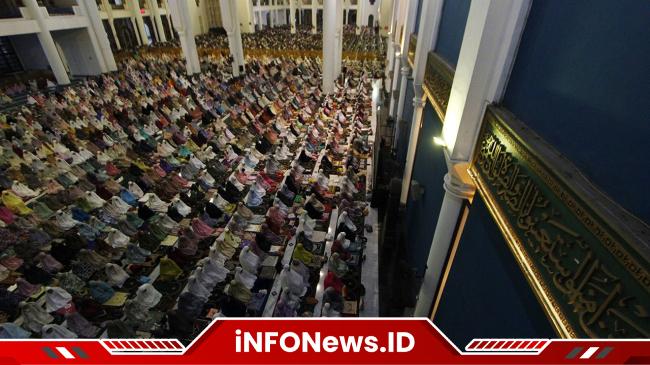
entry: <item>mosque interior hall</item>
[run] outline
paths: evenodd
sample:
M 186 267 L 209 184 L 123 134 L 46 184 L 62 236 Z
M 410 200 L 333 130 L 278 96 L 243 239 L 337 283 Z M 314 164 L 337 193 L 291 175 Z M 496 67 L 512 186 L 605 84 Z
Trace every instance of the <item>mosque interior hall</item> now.
M 650 143 L 650 41 L 650 1 L 641 0 L 0 0 L 0 339 L 50 338 L 175 338 L 188 345 L 213 321 L 225 317 L 427 317 L 460 349 L 476 338 L 650 338 Z

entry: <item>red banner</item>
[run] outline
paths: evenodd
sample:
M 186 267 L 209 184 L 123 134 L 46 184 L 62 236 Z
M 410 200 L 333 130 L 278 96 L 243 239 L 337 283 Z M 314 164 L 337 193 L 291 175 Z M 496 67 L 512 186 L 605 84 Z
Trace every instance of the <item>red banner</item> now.
M 0 340 L 0 364 L 277 364 L 281 363 L 300 364 L 334 364 L 338 363 L 385 364 L 441 364 L 502 363 L 523 364 L 572 363 L 577 364 L 610 363 L 650 363 L 650 340 L 568 340 L 546 339 L 474 339 L 462 349 L 457 347 L 427 319 L 224 319 L 220 318 L 207 327 L 194 341 L 186 346 L 174 339 L 90 340 Z

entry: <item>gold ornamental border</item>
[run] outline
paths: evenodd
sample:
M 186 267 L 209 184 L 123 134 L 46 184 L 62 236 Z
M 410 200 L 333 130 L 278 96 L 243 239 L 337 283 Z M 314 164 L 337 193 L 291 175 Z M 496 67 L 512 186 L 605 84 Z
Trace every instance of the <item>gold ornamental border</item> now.
M 501 108 L 490 106 L 485 113 L 484 126 L 488 122 L 487 118 L 492 116 L 495 129 L 511 144 L 524 159 L 533 172 L 547 185 L 560 201 L 566 205 L 580 221 L 590 233 L 596 237 L 610 253 L 646 290 L 650 290 L 650 275 L 645 267 L 631 255 L 618 239 L 614 238 L 592 213 L 593 208 L 584 203 L 585 199 L 578 197 L 582 202 L 578 201 L 571 192 L 567 191 L 566 184 L 551 173 L 546 166 L 547 164 L 542 157 L 535 153 L 533 149 L 522 139 L 516 137 L 516 133 L 511 129 L 505 121 L 509 113 Z
M 441 105 L 440 104 L 433 95 L 432 91 L 431 91 L 429 86 L 425 83 L 423 83 L 422 87 L 426 96 L 426 97 L 433 107 L 439 118 L 440 122 L 444 124 L 444 120 L 446 112 L 446 110 L 443 110 Z
M 568 182 L 549 169 L 555 165 L 539 154 L 550 152 L 549 147 L 541 145 L 535 147 L 526 142 L 529 138 L 534 145 L 539 138 L 532 135 L 530 130 L 520 125 L 516 117 L 503 108 L 490 105 L 486 110 L 478 143 L 482 141 L 489 128 L 520 156 L 520 162 L 539 178 L 556 197 L 560 203 L 567 207 L 575 217 L 614 258 L 642 287 L 648 290 L 648 271 L 637 259 L 643 260 L 644 256 L 632 247 L 626 248 L 621 241 L 612 235 L 619 235 L 616 225 L 605 227 L 602 221 L 606 216 L 590 205 L 582 193 L 570 187 L 572 182 Z M 477 166 L 480 149 L 477 148 L 471 165 L 468 171 L 488 209 L 504 237 L 518 264 L 558 335 L 564 338 L 577 338 L 575 329 L 558 303 L 558 299 L 551 291 L 545 279 L 538 270 L 533 260 L 526 250 L 516 231 L 510 222 L 510 218 L 504 211 L 501 204 L 492 193 Z M 555 167 L 561 168 L 565 167 L 561 163 Z M 633 256 L 630 252 L 641 255 Z M 580 180 L 573 183 L 580 184 Z M 521 135 L 516 132 L 520 129 Z M 513 126 L 507 122 L 513 122 Z
M 558 335 L 563 338 L 576 338 L 577 334 L 558 304 L 532 260 L 523 247 L 523 243 L 519 239 L 499 204 L 494 198 L 474 165 L 472 165 L 468 171 L 489 211 L 506 241 L 509 248 L 515 257 L 518 264 L 539 302 L 542 306 L 547 317 Z
M 447 108 L 450 97 L 451 89 L 455 73 L 455 69 L 435 52 L 428 52 L 425 68 L 425 72 L 422 86 L 427 98 L 431 103 L 441 122 L 444 123 Z

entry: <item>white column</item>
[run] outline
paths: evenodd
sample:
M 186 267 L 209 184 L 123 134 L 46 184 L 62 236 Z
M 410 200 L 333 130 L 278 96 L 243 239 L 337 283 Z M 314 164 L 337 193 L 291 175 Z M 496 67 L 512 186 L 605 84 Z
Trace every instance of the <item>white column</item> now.
M 23 2 L 32 18 L 36 21 L 40 29 L 37 36 L 56 79 L 58 84 L 62 85 L 69 84 L 70 80 L 62 60 L 56 48 L 56 46 L 47 26 L 42 10 L 37 4 L 36 0 L 24 0 Z
M 241 31 L 241 25 L 239 21 L 238 7 L 237 4 L 238 0 L 231 0 L 231 16 L 234 21 L 233 23 L 235 35 L 235 50 L 236 52 L 238 65 L 241 71 L 243 71 L 245 66 L 245 60 L 244 55 L 242 38 Z
M 135 37 L 138 44 L 138 46 L 143 46 L 142 38 L 140 32 L 138 31 L 138 27 L 136 19 L 132 17 L 130 17 L 128 18 L 132 25 L 135 30 Z
M 418 299 L 414 315 L 432 317 L 435 313 L 440 294 L 444 289 L 444 283 L 466 220 L 469 204 L 474 188 L 471 181 L 467 175 L 467 171 L 480 129 L 486 105 L 501 99 L 530 6 L 530 0 L 487 0 L 471 2 L 469 13 L 451 92 L 449 105 L 446 112 L 443 134 L 446 149 L 445 154 L 450 171 L 445 178 L 445 196 L 436 227 L 427 265 L 427 269 Z
M 190 75 L 201 72 L 199 59 L 190 15 L 189 4 L 186 0 L 169 0 L 168 14 L 170 14 L 173 21 L 174 28 L 178 33 L 181 45 L 186 62 L 186 67 L 188 75 Z
M 402 120 L 406 93 L 407 83 L 408 79 L 411 74 L 411 70 L 407 60 L 406 62 L 402 62 L 403 66 L 401 67 L 400 72 L 401 76 L 400 83 L 398 90 L 397 107 L 395 118 L 396 121 Z M 404 53 L 402 53 L 402 58 L 404 58 Z
M 157 0 L 149 0 L 149 8 L 154 21 L 155 27 L 157 29 L 158 39 L 159 42 L 165 42 L 167 41 L 161 16 L 160 11 Z
M 121 50 L 121 45 L 118 37 L 117 36 L 116 30 L 114 25 L 114 21 L 113 17 L 112 8 L 108 0 L 102 0 L 102 6 L 104 10 L 107 14 L 109 26 L 115 42 L 116 46 L 118 50 Z
M 103 72 L 116 71 L 117 67 L 112 50 L 111 49 L 109 40 L 104 27 L 95 1 L 91 0 L 83 0 L 79 2 L 79 9 L 88 16 L 90 25 L 89 30 L 91 38 L 94 38 L 99 48 L 101 59 L 103 62 Z
M 406 204 L 410 187 L 414 162 L 417 146 L 422 118 L 422 113 L 425 102 L 425 95 L 422 87 L 424 78 L 428 53 L 435 48 L 441 15 L 443 0 L 431 0 L 422 2 L 421 19 L 419 24 L 418 35 L 414 59 L 413 82 L 415 96 L 413 100 L 414 110 L 410 131 L 410 135 L 409 142 L 404 170 L 400 200 L 400 204 Z
M 142 45 L 148 45 L 149 40 L 145 31 L 143 17 L 140 11 L 139 2 L 138 0 L 134 0 L 130 2 L 132 7 L 131 6 L 132 13 L 136 23 L 136 28 L 139 33 Z
M 422 124 L 422 120 L 423 110 L 426 103 L 426 98 L 421 84 L 418 85 L 414 84 L 415 94 L 412 102 L 414 107 L 413 119 L 412 119 L 408 143 L 408 147 L 403 176 L 400 198 L 400 204 L 406 206 L 410 189 L 412 174 L 419 136 Z M 395 140 L 398 138 L 395 135 Z
M 97 6 L 95 2 L 86 0 L 86 2 L 82 1 L 79 2 L 78 7 L 79 14 L 88 18 L 89 25 L 86 29 L 94 55 L 98 62 L 99 70 L 101 73 L 105 73 L 109 71 L 106 62 L 102 47 L 96 33 L 96 26 L 97 22 L 102 22 L 99 18 L 99 14 L 97 10 Z M 90 5 L 90 9 L 94 9 L 95 13 L 90 15 L 87 5 Z M 105 32 L 103 29 L 103 25 L 99 24 L 100 28 L 99 29 L 105 37 Z M 110 45 L 107 45 L 112 59 L 112 51 L 110 51 Z M 114 65 L 116 71 L 116 65 Z M 107 38 L 106 40 L 108 44 Z
M 392 83 L 391 82 L 392 90 L 392 95 L 389 107 L 389 114 L 397 123 L 397 104 L 399 96 L 400 76 L 400 68 L 405 64 L 407 64 L 405 57 L 401 49 L 401 39 L 403 38 L 404 28 L 404 23 L 409 2 L 407 1 L 400 1 L 398 9 L 398 15 L 395 24 L 395 31 L 393 35 L 393 43 L 395 55 L 394 60 L 394 67 Z
M 337 1 L 336 6 L 336 42 L 335 65 L 335 77 L 338 78 L 341 73 L 342 69 L 342 63 L 343 29 L 343 1 Z
M 389 114 L 396 122 L 396 106 L 399 95 L 398 89 L 400 72 L 401 58 L 401 53 L 395 49 L 397 49 L 397 44 L 394 44 L 394 56 L 393 74 L 391 80 L 391 88 L 389 108 Z
M 150 19 L 152 19 L 152 21 L 153 29 L 151 29 L 150 28 L 150 32 L 153 30 L 153 35 L 152 41 L 153 43 L 157 43 L 161 42 L 160 39 L 161 39 L 158 33 L 158 29 L 156 26 L 155 17 L 152 16 L 154 15 L 150 15 Z M 150 14 L 152 14 L 152 12 L 150 9 Z
M 222 24 L 227 33 L 230 52 L 233 59 L 232 65 L 233 75 L 238 77 L 240 70 L 240 66 L 244 66 L 243 49 L 241 39 L 241 33 L 238 18 L 236 0 L 220 0 L 220 4 L 222 17 Z
M 117 35 L 114 23 L 114 21 L 111 17 L 111 19 L 109 19 L 109 25 L 111 29 L 112 35 L 113 33 L 113 38 L 115 42 L 117 49 L 120 50 L 122 49 L 120 41 Z
M 255 33 L 255 28 L 257 23 L 255 17 L 255 13 L 254 9 L 253 0 L 249 0 L 248 5 L 248 18 L 249 22 L 252 22 L 252 26 L 248 27 L 250 28 L 249 32 L 251 33 Z
M 361 32 L 361 29 L 363 21 L 365 12 L 365 8 L 366 6 L 365 1 L 358 1 L 357 4 L 356 21 L 355 19 L 356 29 L 356 33 L 358 36 Z
M 419 293 L 414 313 L 414 317 L 430 317 L 434 309 L 435 302 L 447 262 L 449 250 L 456 247 L 455 243 L 460 237 L 467 215 L 470 202 L 474 194 L 474 188 L 463 183 L 459 177 L 451 172 L 445 175 L 443 184 L 445 192 L 432 243 L 427 260 L 426 270 Z M 450 259 L 454 259 L 455 249 Z
M 395 120 L 398 121 L 403 118 L 403 114 L 406 91 L 407 80 L 410 75 L 410 66 L 408 62 L 408 48 L 410 35 L 413 31 L 415 26 L 415 19 L 417 15 L 417 7 L 418 5 L 416 1 L 411 1 L 408 3 L 407 16 L 404 25 L 404 35 L 402 38 L 402 42 L 400 46 L 401 60 L 402 67 L 401 72 L 402 77 L 399 89 L 399 95 Z
M 166 10 L 166 20 L 167 20 L 170 31 L 170 39 L 175 39 L 176 37 L 174 30 L 171 12 L 169 4 L 169 0 L 165 1 L 163 1 L 163 4 Z
M 290 4 L 290 19 L 289 19 L 291 27 L 291 33 L 294 34 L 296 33 L 295 14 L 295 9 L 296 11 L 295 4 L 295 0 L 289 0 Z
M 317 32 L 317 8 L 315 3 L 317 2 L 316 0 L 312 0 L 311 15 L 312 30 L 312 34 L 316 34 Z M 323 12 L 323 22 L 325 17 Z M 324 3 L 323 7 L 324 5 L 325 7 L 325 1 Z M 324 27 L 324 22 L 323 24 L 323 29 Z M 324 7 L 323 10 L 324 12 Z
M 279 24 L 277 24 L 277 19 L 276 6 L 275 8 L 276 1 L 274 0 L 271 1 L 270 9 L 269 12 L 270 10 L 271 27 L 274 27 Z
M 445 117 L 445 123 L 442 132 L 451 160 L 456 161 L 469 161 L 473 152 L 486 105 L 501 100 L 532 0 L 488 0 L 472 2 L 470 9 Z
M 338 44 L 337 43 L 337 23 L 337 10 L 340 6 L 341 0 L 329 0 L 324 2 L 323 13 L 323 84 L 322 88 L 324 93 L 331 94 L 334 90 L 336 76 L 336 57 Z
M 388 34 L 387 49 L 387 53 L 386 57 L 388 61 L 385 70 L 387 82 L 385 83 L 386 91 L 390 92 L 392 88 L 394 69 L 395 51 L 394 42 L 393 42 L 396 31 L 396 23 L 398 15 L 398 10 L 399 0 L 393 0 L 391 16 L 390 28 Z M 392 95 L 391 98 L 392 101 Z

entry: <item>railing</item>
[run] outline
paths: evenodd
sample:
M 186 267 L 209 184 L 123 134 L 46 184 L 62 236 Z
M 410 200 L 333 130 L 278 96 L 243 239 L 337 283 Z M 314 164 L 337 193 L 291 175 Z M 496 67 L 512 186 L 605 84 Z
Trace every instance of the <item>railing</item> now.
M 452 67 L 439 56 L 433 52 L 428 52 L 423 85 L 424 90 L 437 113 L 441 121 L 444 121 L 455 71 Z

